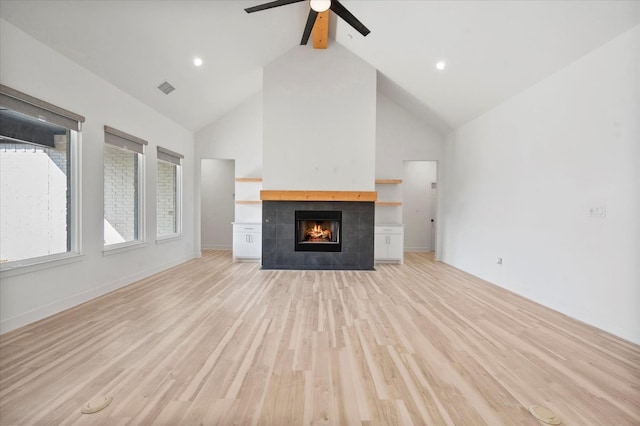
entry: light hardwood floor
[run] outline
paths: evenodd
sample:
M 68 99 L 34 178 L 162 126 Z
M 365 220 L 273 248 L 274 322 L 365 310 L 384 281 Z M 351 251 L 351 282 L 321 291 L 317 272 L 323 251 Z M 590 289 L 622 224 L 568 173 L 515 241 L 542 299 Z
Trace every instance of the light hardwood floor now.
M 526 410 L 532 403 L 553 409 L 567 425 L 640 425 L 640 347 L 533 303 L 441 263 L 433 262 L 428 254 L 406 253 L 405 265 L 378 265 L 376 271 L 261 271 L 258 264 L 232 263 L 230 251 L 205 251 L 204 256 L 37 323 L 0 336 L 0 423 L 4 425 L 103 424 L 231 425 L 236 424 L 285 425 L 313 424 L 370 425 L 540 425 Z M 90 400 L 103 396 L 113 396 L 112 405 L 97 413 L 85 416 L 79 411 Z

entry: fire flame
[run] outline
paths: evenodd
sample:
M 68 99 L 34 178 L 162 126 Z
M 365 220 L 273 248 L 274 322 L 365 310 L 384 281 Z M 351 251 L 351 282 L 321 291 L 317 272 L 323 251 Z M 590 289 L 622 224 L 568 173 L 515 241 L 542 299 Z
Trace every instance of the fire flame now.
M 331 230 L 327 229 L 323 229 L 320 224 L 316 224 L 307 230 L 305 234 L 309 239 L 313 241 L 322 240 L 331 241 L 332 235 Z

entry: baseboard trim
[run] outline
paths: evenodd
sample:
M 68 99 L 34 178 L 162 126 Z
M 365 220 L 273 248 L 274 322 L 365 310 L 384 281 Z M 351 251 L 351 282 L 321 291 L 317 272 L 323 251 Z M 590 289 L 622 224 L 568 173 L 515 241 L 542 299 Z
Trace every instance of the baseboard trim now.
M 232 246 L 230 245 L 202 245 L 201 249 L 204 250 L 232 250 Z

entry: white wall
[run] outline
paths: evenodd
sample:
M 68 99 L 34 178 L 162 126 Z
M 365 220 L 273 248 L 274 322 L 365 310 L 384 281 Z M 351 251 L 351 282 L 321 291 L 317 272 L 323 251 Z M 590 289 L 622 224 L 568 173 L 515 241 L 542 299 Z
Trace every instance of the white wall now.
M 242 103 L 219 119 L 196 132 L 195 139 L 195 155 L 197 159 L 197 168 L 196 175 L 200 177 L 200 159 L 228 159 L 235 160 L 235 177 L 262 177 L 262 93 L 253 96 Z M 257 223 L 261 222 L 261 205 L 250 205 L 236 204 L 234 222 Z M 235 187 L 236 199 L 240 200 L 259 199 L 260 184 L 237 182 Z M 196 201 L 196 222 L 199 230 L 201 222 L 200 214 L 201 210 L 201 201 L 199 196 Z M 196 190 L 199 195 L 201 191 L 201 181 L 197 178 L 196 185 Z M 200 247 L 200 232 L 197 232 L 197 246 Z
M 446 170 L 444 184 L 444 261 L 559 311 L 634 342 L 640 342 L 640 28 L 636 27 L 451 134 L 446 145 Z M 589 217 L 589 209 L 606 207 L 606 218 Z M 502 266 L 495 264 L 499 256 L 505 261 Z
M 12 271 L 0 275 L 0 331 L 5 332 L 61 311 L 152 274 L 190 259 L 194 256 L 194 184 L 193 137 L 192 133 L 159 114 L 105 81 L 50 49 L 2 19 L 0 27 L 0 83 L 87 117 L 81 134 L 82 158 L 82 255 L 73 262 L 43 269 L 31 268 L 31 272 L 19 273 Z M 103 252 L 103 165 L 104 125 L 111 126 L 149 141 L 146 162 L 146 189 L 145 194 L 147 243 L 135 249 L 105 256 Z M 183 238 L 155 244 L 155 184 L 156 164 L 155 156 L 157 144 L 183 155 Z
M 231 250 L 232 246 L 232 228 L 231 224 L 234 220 L 235 166 L 235 160 L 211 159 L 202 159 L 200 180 L 201 184 L 200 190 L 201 202 L 201 246 L 205 249 Z
M 375 69 L 337 43 L 332 43 L 327 50 L 313 49 L 309 46 L 298 46 L 264 67 L 263 74 L 263 152 L 264 190 L 329 190 L 374 191 L 375 172 L 376 74 Z
M 385 95 L 378 93 L 377 102 L 376 143 L 376 179 L 398 179 L 403 178 L 404 170 L 404 161 L 412 160 L 433 161 L 440 163 L 444 156 L 445 137 L 439 132 Z M 376 223 L 380 224 L 397 223 L 403 223 L 403 213 L 406 206 L 403 196 L 403 185 L 377 185 L 378 199 L 386 201 L 403 201 L 402 207 L 385 206 L 377 206 L 376 211 Z M 413 232 L 411 224 L 405 231 L 405 237 Z M 441 232 L 436 221 L 436 232 Z M 440 240 L 439 236 L 436 240 L 438 246 Z M 439 254 L 439 247 L 435 249 Z
M 403 162 L 407 160 L 440 161 L 444 157 L 445 138 L 442 134 L 383 94 L 378 93 L 377 104 L 376 143 L 376 178 L 401 178 L 404 171 Z

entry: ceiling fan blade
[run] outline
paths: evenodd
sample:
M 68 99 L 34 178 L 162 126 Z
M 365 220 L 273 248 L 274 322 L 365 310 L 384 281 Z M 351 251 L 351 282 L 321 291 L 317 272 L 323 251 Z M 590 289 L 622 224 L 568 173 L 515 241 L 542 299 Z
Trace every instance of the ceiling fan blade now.
M 251 13 L 268 9 L 272 8 L 286 5 L 303 1 L 305 0 L 276 0 L 271 2 L 247 8 L 245 10 L 247 13 Z
M 352 14 L 337 0 L 332 0 L 331 3 L 330 9 L 350 25 L 364 36 L 368 35 L 371 31 L 365 26 Z
M 306 25 L 303 34 L 302 39 L 300 44 L 302 45 L 306 45 L 308 41 L 316 20 L 318 14 L 319 13 L 312 9 L 310 9 Z

